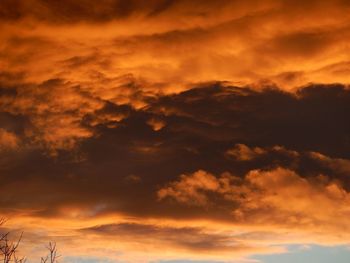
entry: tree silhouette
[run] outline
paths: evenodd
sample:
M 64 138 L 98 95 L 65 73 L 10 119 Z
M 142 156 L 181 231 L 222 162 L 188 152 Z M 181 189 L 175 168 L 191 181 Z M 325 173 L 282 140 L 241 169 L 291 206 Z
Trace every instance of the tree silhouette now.
M 58 263 L 58 262 L 57 258 L 61 256 L 59 255 L 57 255 L 57 250 L 56 243 L 54 242 L 49 242 L 49 246 L 48 244 L 47 248 L 49 251 L 49 255 L 48 255 L 44 258 L 45 257 L 41 257 L 41 263 Z
M 21 234 L 19 238 L 14 242 L 15 241 L 10 241 L 9 236 L 10 236 L 10 232 L 7 232 L 0 234 L 0 262 L 5 263 L 25 263 L 27 258 L 23 257 L 18 257 L 17 252 L 18 252 L 18 248 L 22 239 L 23 233 L 23 231 Z M 49 242 L 48 246 L 46 247 L 49 252 L 47 256 L 43 257 L 41 257 L 41 263 L 58 263 L 57 259 L 61 256 L 57 254 L 57 249 L 56 242 Z M 7 221 L 3 218 L 1 218 L 0 221 L 0 226 L 4 224 Z

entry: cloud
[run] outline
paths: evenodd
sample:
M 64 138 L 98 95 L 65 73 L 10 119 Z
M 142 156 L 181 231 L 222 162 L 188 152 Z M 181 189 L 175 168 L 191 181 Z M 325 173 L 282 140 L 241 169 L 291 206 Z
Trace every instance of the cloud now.
M 9 212 L 11 207 L 18 207 L 39 216 L 62 216 L 67 207 L 81 207 L 83 212 L 91 205 L 104 207 L 89 214 L 99 214 L 119 212 L 139 216 L 156 216 L 229 220 L 227 213 L 206 213 L 202 210 L 177 206 L 171 209 L 165 204 L 157 202 L 154 194 L 159 187 L 175 180 L 179 174 L 189 174 L 201 168 L 209 174 L 220 174 L 226 171 L 238 177 L 244 177 L 250 170 L 284 167 L 306 177 L 324 174 L 343 183 L 347 191 L 348 178 L 345 173 L 313 158 L 310 152 L 316 152 L 332 159 L 350 160 L 347 149 L 347 118 L 349 95 L 345 86 L 338 85 L 305 87 L 296 94 L 283 92 L 277 89 L 255 90 L 220 84 L 206 84 L 178 94 L 152 96 L 140 95 L 146 105 L 140 108 L 129 104 L 129 100 L 123 100 L 112 92 L 125 86 L 119 86 L 104 94 L 57 78 L 37 85 L 32 84 L 9 86 L 1 96 L 1 124 L 3 129 L 17 136 L 18 152 L 6 155 L 2 162 L 7 180 L 2 189 L 3 203 L 3 211 Z M 194 204 L 212 203 L 201 191 L 196 191 L 198 182 L 209 188 L 218 187 L 212 177 L 198 176 L 198 181 L 184 181 L 197 195 Z M 157 130 L 150 126 L 150 120 L 160 120 L 167 125 Z M 132 183 L 126 179 L 133 174 L 139 183 Z M 24 187 L 20 193 L 13 195 L 13 190 Z M 137 83 L 130 86 L 138 92 Z M 185 195 L 179 194 L 179 198 L 190 199 Z M 48 205 L 43 196 L 50 196 Z M 88 216 L 88 211 L 81 214 Z M 36 195 L 39 190 L 42 196 Z M 54 187 L 54 193 L 49 192 Z
M 275 83 L 283 90 L 293 90 L 310 82 L 325 83 L 339 82 L 349 83 L 346 67 L 348 61 L 349 17 L 349 7 L 342 0 L 324 4 L 313 1 L 303 9 L 304 3 L 274 0 L 264 2 L 252 0 L 244 3 L 225 0 L 205 3 L 196 0 L 188 1 L 172 1 L 156 0 L 146 4 L 141 1 L 132 1 L 127 4 L 117 0 L 105 0 L 101 3 L 92 4 L 85 0 L 60 2 L 37 0 L 23 1 L 17 0 L 1 2 L 3 46 L 0 51 L 2 59 L 1 68 L 13 74 L 25 73 L 23 78 L 37 84 L 49 79 L 58 78 L 95 87 L 99 86 L 95 77 L 100 76 L 110 80 L 120 76 L 131 75 L 153 85 L 142 86 L 142 91 L 170 93 L 186 90 L 194 83 L 213 81 L 228 81 L 234 84 L 261 86 L 265 81 Z M 279 30 L 286 22 L 290 27 Z M 290 81 L 291 73 L 295 77 Z
M 189 176 L 185 175 L 181 175 L 179 181 L 171 183 L 168 187 L 163 188 L 158 191 L 158 198 L 161 200 L 167 197 L 172 197 L 179 202 L 189 204 L 204 206 L 208 205 L 208 198 L 205 193 L 208 192 L 214 192 L 221 191 L 220 189 L 229 182 L 231 178 L 223 176 L 223 177 L 217 180 L 214 176 L 205 172 L 205 171 L 200 170 Z
M 61 80 L 57 79 L 52 79 L 37 86 L 33 85 L 16 86 L 11 88 L 14 92 L 10 94 L 3 96 L 0 105 L 3 111 L 9 112 L 16 115 L 24 115 L 28 117 L 31 125 L 27 125 L 26 135 L 41 144 L 41 143 L 52 149 L 70 149 L 75 145 L 75 141 L 81 138 L 86 138 L 92 136 L 91 132 L 80 125 L 82 117 L 90 111 L 93 111 L 101 105 L 102 103 L 95 99 L 81 93 L 78 87 L 72 87 L 69 83 L 65 83 Z
M 160 226 L 143 224 L 129 223 L 122 223 L 120 224 L 103 225 L 81 230 L 84 232 L 111 236 L 115 238 L 119 238 L 135 240 L 139 240 L 143 243 L 145 239 L 149 239 L 148 243 L 155 242 L 165 244 L 191 251 L 199 251 L 210 254 L 212 252 L 216 253 L 220 251 L 224 253 L 250 249 L 234 239 L 227 236 L 213 233 L 206 233 L 202 230 L 198 228 L 181 228 Z
M 165 122 L 160 119 L 158 119 L 152 118 L 148 120 L 147 124 L 151 126 L 153 130 L 157 131 L 162 129 L 166 124 Z
M 169 198 L 188 205 L 195 205 L 206 207 L 211 203 L 208 209 L 219 209 L 224 205 L 226 211 L 230 212 L 232 220 L 236 220 L 249 224 L 275 224 L 286 228 L 302 227 L 304 231 L 319 232 L 336 231 L 349 227 L 346 220 L 334 220 L 334 214 L 342 218 L 346 218 L 350 212 L 348 208 L 350 200 L 350 194 L 337 182 L 331 180 L 323 175 L 313 178 L 304 178 L 289 169 L 277 168 L 273 170 L 253 170 L 247 173 L 243 179 L 226 173 L 217 177 L 204 171 L 200 171 L 187 175 L 181 175 L 179 179 L 158 191 L 158 196 L 161 200 Z M 324 231 L 319 230 L 324 227 Z
M 338 158 L 333 158 L 329 157 L 317 152 L 310 152 L 310 156 L 311 158 L 316 160 L 323 165 L 330 168 L 332 170 L 344 175 L 349 176 L 350 172 L 350 160 L 346 159 Z
M 103 217 L 93 221 L 85 220 L 76 221 L 72 220 L 52 219 L 49 226 L 43 225 L 41 219 L 34 220 L 25 216 L 20 220 L 12 220 L 7 227 L 13 230 L 13 237 L 25 230 L 25 234 L 22 239 L 21 254 L 27 254 L 29 260 L 33 260 L 45 254 L 44 247 L 41 242 L 45 240 L 55 239 L 59 250 L 62 254 L 62 262 L 69 262 L 71 257 L 109 258 L 118 262 L 146 262 L 164 260 L 178 260 L 189 258 L 199 261 L 208 260 L 225 260 L 229 262 L 251 262 L 247 256 L 251 253 L 280 253 L 286 250 L 281 246 L 272 246 L 264 242 L 256 242 L 255 234 L 269 240 L 269 233 L 250 232 L 246 229 L 238 231 L 226 228 L 219 225 L 204 224 L 199 222 L 179 222 L 163 220 L 159 221 L 143 219 L 142 221 L 137 219 L 117 217 Z M 60 228 L 62 224 L 66 225 L 65 231 Z M 32 231 L 34 226 L 37 231 Z M 74 251 L 69 248 L 74 247 Z
M 189 18 L 200 17 L 205 13 L 212 16 L 210 8 L 214 8 L 218 10 L 223 10 L 227 8 L 233 9 L 235 7 L 244 10 L 238 10 L 238 13 L 257 8 L 253 5 L 258 5 L 257 10 L 261 6 L 265 6 L 256 1 L 250 1 L 243 5 L 238 5 L 237 3 L 224 0 L 217 1 L 216 3 L 205 3 L 195 0 L 189 2 L 187 1 L 152 0 L 147 4 L 138 0 L 134 0 L 127 4 L 122 1 L 116 0 L 105 0 L 98 4 L 93 4 L 92 9 L 90 1 L 80 0 L 73 3 L 69 1 L 64 1 L 60 3 L 53 1 L 33 0 L 29 3 L 17 0 L 14 2 L 4 0 L 0 6 L 3 14 L 3 20 L 15 21 L 30 17 L 46 23 L 71 23 L 85 21 L 93 23 L 100 23 L 107 22 L 111 20 L 115 20 L 126 19 L 138 15 L 150 19 L 161 16 L 171 16 L 175 14 L 186 16 Z M 198 8 L 197 13 L 186 14 L 190 9 Z M 32 5 L 36 8 L 31 8 Z
M 276 238 L 280 242 L 347 242 L 347 207 L 350 180 L 348 176 L 350 95 L 349 88 L 349 4 L 344 1 L 290 1 L 286 0 L 248 1 L 137 1 L 104 0 L 100 1 L 3 0 L 0 4 L 1 35 L 0 56 L 0 207 L 1 213 L 21 220 L 26 217 L 43 225 L 61 219 L 54 236 L 63 238 L 58 233 L 77 238 L 79 244 L 87 232 L 91 241 L 97 235 L 96 247 L 105 246 L 102 235 L 113 241 L 113 234 L 129 240 L 118 252 L 133 251 L 133 241 L 139 246 L 147 235 L 133 232 L 132 228 L 153 235 L 156 244 L 166 243 L 166 234 L 174 236 L 165 247 L 173 247 L 165 258 L 178 259 L 179 254 L 202 260 L 197 254 L 204 247 L 222 252 L 228 247 L 236 250 L 235 244 L 260 250 L 259 241 L 271 245 Z M 126 222 L 103 220 L 85 225 L 86 231 L 77 231 L 76 224 L 94 218 L 102 218 L 122 214 Z M 238 239 L 229 234 L 234 227 L 246 231 Z M 148 256 L 145 251 L 129 262 L 141 262 Z M 181 224 L 173 228 L 161 224 L 168 220 Z M 186 231 L 194 236 L 194 243 L 185 243 L 189 238 Z M 204 221 L 213 224 L 204 228 L 197 227 Z M 207 242 L 211 239 L 217 241 L 220 247 Z M 106 253 L 116 253 L 116 249 L 106 249 Z M 286 228 L 296 236 L 285 235 Z M 71 245 L 66 237 L 66 249 Z M 176 239 L 176 230 L 182 240 Z M 145 219 L 155 220 L 148 224 Z M 67 233 L 62 226 L 70 228 Z
M 266 153 L 262 148 L 258 147 L 256 147 L 252 149 L 247 146 L 243 144 L 236 144 L 234 148 L 227 150 L 226 153 L 229 156 L 231 156 L 238 160 L 245 161 L 254 159 L 260 155 L 264 155 Z
M 141 1 L 133 1 L 125 5 L 122 1 L 104 1 L 101 3 L 91 6 L 91 2 L 82 0 L 74 3 L 68 1 L 64 1 L 59 3 L 52 1 L 33 0 L 29 2 L 17 1 L 2 1 L 1 8 L 3 15 L 3 20 L 17 20 L 29 17 L 33 17 L 44 22 L 61 23 L 77 22 L 86 20 L 94 22 L 104 22 L 113 19 L 119 19 L 127 17 L 137 11 L 141 11 L 144 13 L 156 14 L 161 12 L 167 8 L 172 3 L 165 1 L 154 1 L 148 5 L 143 4 Z
M 10 132 L 3 129 L 0 129 L 0 150 L 12 149 L 16 149 L 18 147 L 19 141 L 18 137 L 14 134 Z

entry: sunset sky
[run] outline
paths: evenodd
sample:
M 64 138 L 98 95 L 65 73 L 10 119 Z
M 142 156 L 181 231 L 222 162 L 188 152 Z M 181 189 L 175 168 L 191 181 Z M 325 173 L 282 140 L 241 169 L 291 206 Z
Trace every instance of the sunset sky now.
M 344 0 L 259 0 L 97 0 L 0 0 L 0 216 L 7 219 L 0 231 L 10 231 L 14 241 L 23 232 L 19 254 L 28 257 L 28 263 L 37 262 L 46 253 L 45 246 L 50 240 L 57 243 L 61 263 L 95 263 L 99 262 L 142 263 L 349 263 L 350 256 L 350 1 Z

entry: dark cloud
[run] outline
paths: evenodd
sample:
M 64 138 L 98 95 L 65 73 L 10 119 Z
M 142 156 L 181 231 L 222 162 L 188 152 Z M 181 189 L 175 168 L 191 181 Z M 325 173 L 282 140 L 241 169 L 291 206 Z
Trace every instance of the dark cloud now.
M 65 23 L 85 21 L 96 22 L 103 22 L 126 18 L 132 15 L 139 14 L 152 17 L 160 14 L 170 8 L 174 5 L 174 1 L 170 0 L 153 0 L 146 3 L 144 1 L 136 0 L 132 0 L 127 2 L 119 0 L 104 0 L 97 3 L 85 0 L 74 1 L 74 2 L 66 0 L 61 1 L 43 0 L 32 0 L 28 1 L 16 0 L 13 1 L 5 0 L 1 2 L 0 9 L 2 19 L 12 21 L 28 17 L 33 17 L 41 21 Z M 199 4 L 199 1 L 192 1 L 194 2 Z
M 116 17 L 120 16 L 124 16 L 130 13 L 130 5 L 123 5 L 123 1 L 104 1 L 106 4 L 100 3 L 101 8 L 97 9 L 98 5 L 91 5 L 91 1 L 78 1 L 74 2 L 68 1 L 59 1 L 61 2 L 45 0 L 23 1 L 20 0 L 10 1 L 5 0 L 1 2 L 0 8 L 3 19 L 15 20 L 23 18 L 27 16 L 32 16 L 41 20 L 46 20 L 54 22 L 57 21 L 65 22 L 76 21 L 89 18 L 95 20 L 108 20 L 115 15 Z
M 35 208 L 38 215 L 56 215 L 62 213 L 66 205 L 74 205 L 78 207 L 102 206 L 91 214 L 117 211 L 137 215 L 180 217 L 205 217 L 222 219 L 231 217 L 222 211 L 208 213 L 200 208 L 188 208 L 175 203 L 169 210 L 168 204 L 157 201 L 156 192 L 159 188 L 183 173 L 190 173 L 202 169 L 218 174 L 227 171 L 239 176 L 243 176 L 252 169 L 272 169 L 276 167 L 284 167 L 297 171 L 302 177 L 314 176 L 323 173 L 334 179 L 344 182 L 346 190 L 348 180 L 345 173 L 349 157 L 349 125 L 346 120 L 350 110 L 350 93 L 346 87 L 341 85 L 313 85 L 300 89 L 296 94 L 288 93 L 275 89 L 257 91 L 218 84 L 201 86 L 179 94 L 150 99 L 147 107 L 135 109 L 127 105 L 118 105 L 107 101 L 103 107 L 76 116 L 76 125 L 91 132 L 91 136 L 82 138 L 72 149 L 60 148 L 55 158 L 48 155 L 44 148 L 36 146 L 36 140 L 31 142 L 22 131 L 24 126 L 30 129 L 25 120 L 32 111 L 22 113 L 22 119 L 8 113 L 2 113 L 3 119 L 10 123 L 3 127 L 19 135 L 22 152 L 7 156 L 7 166 L 3 167 L 2 202 L 1 209 L 18 208 Z M 238 144 L 243 144 L 250 149 L 244 149 L 249 156 L 246 160 L 236 158 L 242 149 L 234 148 Z M 160 129 L 153 129 L 148 120 L 156 118 L 161 119 L 166 124 Z M 59 80 L 52 80 L 41 87 L 64 85 Z M 316 152 L 327 156 L 322 159 L 308 153 Z M 136 183 L 129 183 L 130 176 L 139 178 Z M 334 169 L 337 162 L 343 163 L 343 169 Z M 65 136 L 76 136 L 73 130 Z M 51 113 L 47 110 L 42 116 L 43 121 L 46 115 Z M 55 128 L 55 123 L 51 122 L 50 130 Z M 21 145 L 23 141 L 27 140 L 27 146 Z M 19 193 L 15 190 L 24 188 Z M 75 115 L 73 110 L 69 114 Z
M 134 223 L 122 223 L 118 224 L 113 224 L 97 226 L 80 230 L 87 233 L 92 233 L 104 236 L 111 236 L 115 238 L 120 238 L 134 240 L 138 240 L 144 242 L 148 239 L 151 244 L 155 240 L 164 244 L 171 244 L 178 247 L 191 250 L 207 252 L 214 251 L 231 251 L 249 249 L 246 247 L 233 237 L 212 233 L 213 234 L 207 233 L 200 228 L 185 227 L 181 228 L 151 225 Z
M 185 120 L 192 119 L 193 124 L 200 122 L 204 123 L 211 127 L 221 127 L 217 131 L 223 134 L 230 134 L 231 138 L 223 136 L 227 141 L 231 140 L 261 146 L 267 146 L 280 145 L 300 151 L 313 149 L 334 156 L 349 157 L 347 150 L 349 143 L 348 132 L 350 128 L 346 121 L 346 116 L 349 111 L 348 103 L 350 94 L 347 88 L 341 85 L 313 85 L 300 89 L 296 94 L 286 93 L 276 89 L 268 89 L 261 92 L 257 92 L 250 90 L 242 90 L 235 88 L 224 88 L 218 85 L 191 90 L 178 95 L 161 98 L 160 101 L 150 107 L 155 111 L 162 111 L 171 116 L 176 116 Z

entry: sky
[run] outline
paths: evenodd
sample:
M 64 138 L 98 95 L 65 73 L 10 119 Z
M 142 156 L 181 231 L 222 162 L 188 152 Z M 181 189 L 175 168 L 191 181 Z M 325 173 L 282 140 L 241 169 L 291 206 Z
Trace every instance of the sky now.
M 9 231 L 13 241 L 23 232 L 18 253 L 35 263 L 46 253 L 45 245 L 56 241 L 61 263 L 93 263 L 101 262 L 146 263 L 307 263 L 349 262 L 350 257 L 350 90 L 350 2 L 345 0 L 314 1 L 284 0 L 220 0 L 210 1 L 188 0 L 74 0 L 0 0 L 0 215 L 7 219 L 0 231 Z

